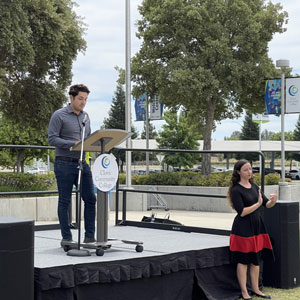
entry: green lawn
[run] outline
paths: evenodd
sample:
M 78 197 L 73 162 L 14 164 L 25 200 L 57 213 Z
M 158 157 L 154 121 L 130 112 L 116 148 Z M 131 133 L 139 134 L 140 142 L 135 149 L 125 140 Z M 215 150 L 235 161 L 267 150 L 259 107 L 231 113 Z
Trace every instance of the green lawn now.
M 277 289 L 268 287 L 264 287 L 263 289 L 263 293 L 271 296 L 273 300 L 299 300 L 300 298 L 300 287 L 293 289 Z M 255 299 L 260 299 L 262 298 L 254 297 L 252 298 Z

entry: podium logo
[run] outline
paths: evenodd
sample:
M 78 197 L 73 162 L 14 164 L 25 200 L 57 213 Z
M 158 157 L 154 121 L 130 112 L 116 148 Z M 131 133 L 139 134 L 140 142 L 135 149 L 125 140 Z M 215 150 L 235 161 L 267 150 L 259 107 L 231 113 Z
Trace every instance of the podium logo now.
M 102 167 L 104 168 L 108 168 L 110 164 L 110 160 L 108 156 L 104 156 L 106 157 L 103 157 L 102 162 Z

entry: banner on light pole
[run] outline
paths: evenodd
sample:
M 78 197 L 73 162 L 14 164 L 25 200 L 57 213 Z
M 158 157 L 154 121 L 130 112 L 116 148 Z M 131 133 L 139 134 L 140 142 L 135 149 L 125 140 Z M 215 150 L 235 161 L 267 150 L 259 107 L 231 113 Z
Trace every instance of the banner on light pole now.
M 265 95 L 264 96 L 265 102 L 266 114 L 280 114 L 281 112 L 281 79 L 272 79 L 266 81 Z
M 150 120 L 162 120 L 163 108 L 163 104 L 160 103 L 158 96 L 154 96 L 152 102 L 151 101 L 150 112 Z
M 300 111 L 300 78 L 287 78 L 286 81 L 286 113 L 299 113 Z
M 146 92 L 145 94 L 141 96 L 137 99 L 135 99 L 135 105 L 136 121 L 145 121 L 146 119 L 146 111 L 147 99 Z

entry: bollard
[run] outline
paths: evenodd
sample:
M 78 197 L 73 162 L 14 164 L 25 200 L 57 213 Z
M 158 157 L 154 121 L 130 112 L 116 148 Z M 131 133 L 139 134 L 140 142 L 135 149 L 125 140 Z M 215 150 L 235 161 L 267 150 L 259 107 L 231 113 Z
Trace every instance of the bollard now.
M 268 232 L 273 246 L 275 261 L 271 259 L 267 259 L 264 261 L 263 272 L 263 285 L 268 286 L 286 289 L 296 287 L 300 285 L 300 266 L 299 243 L 299 202 L 295 201 L 289 201 L 281 200 L 272 208 L 264 210 L 265 225 Z

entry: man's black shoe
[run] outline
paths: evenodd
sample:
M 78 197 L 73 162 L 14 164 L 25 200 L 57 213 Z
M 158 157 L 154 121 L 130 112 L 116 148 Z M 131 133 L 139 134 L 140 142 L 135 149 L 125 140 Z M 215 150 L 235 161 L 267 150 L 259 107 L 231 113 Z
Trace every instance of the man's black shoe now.
M 61 246 L 62 248 L 67 244 L 71 242 L 73 242 L 72 237 L 70 238 L 64 239 L 64 237 L 61 241 Z
M 94 243 L 95 242 L 95 238 L 93 237 L 85 237 L 83 243 Z

